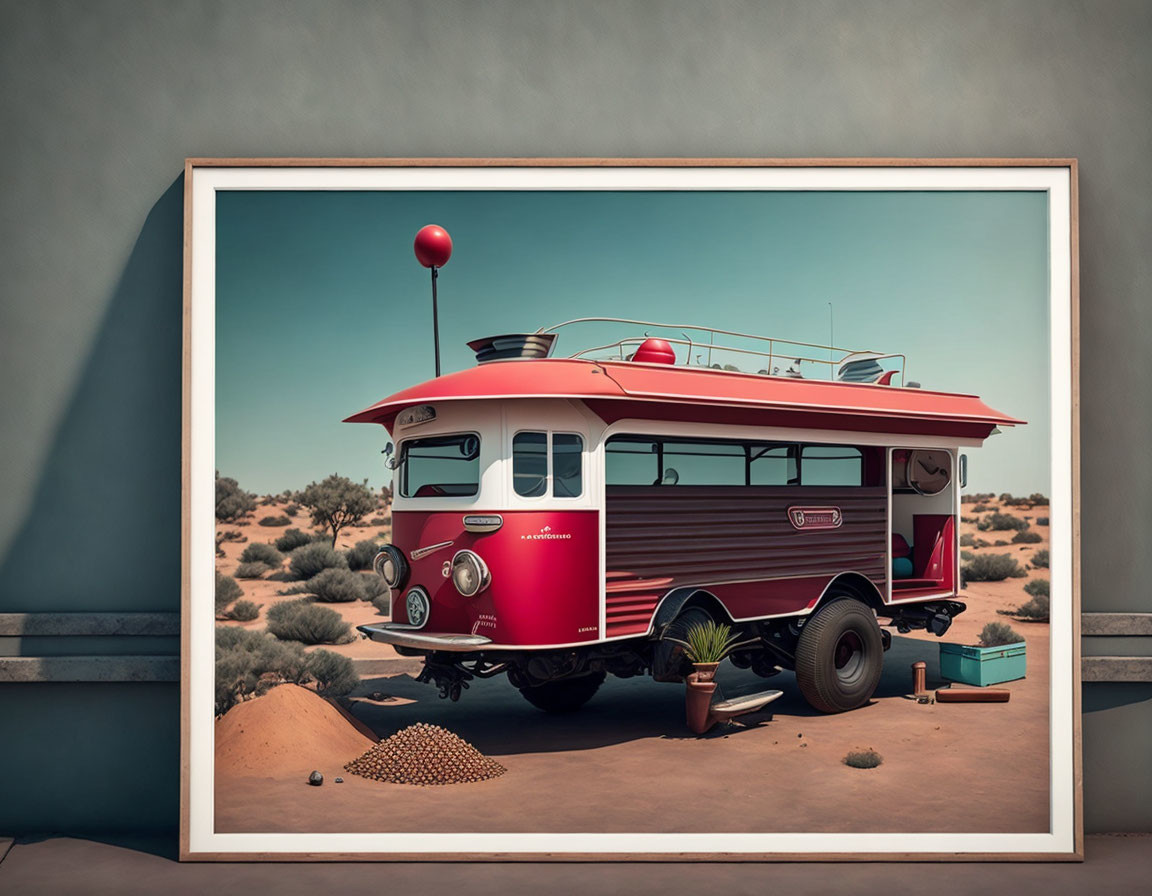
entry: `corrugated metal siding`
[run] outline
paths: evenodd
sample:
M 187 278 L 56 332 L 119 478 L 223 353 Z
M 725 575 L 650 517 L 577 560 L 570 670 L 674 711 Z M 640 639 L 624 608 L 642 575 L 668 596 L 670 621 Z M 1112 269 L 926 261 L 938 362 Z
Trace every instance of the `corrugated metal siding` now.
M 885 488 L 783 487 L 724 488 L 697 486 L 662 487 L 608 487 L 606 496 L 607 604 L 608 637 L 644 631 L 659 598 L 674 586 L 728 581 L 829 576 L 851 569 L 864 574 L 882 588 L 885 580 L 886 498 Z M 796 530 L 788 520 L 787 508 L 794 505 L 839 507 L 844 521 L 837 529 Z M 638 580 L 664 579 L 658 588 Z M 631 580 L 632 590 L 622 587 Z

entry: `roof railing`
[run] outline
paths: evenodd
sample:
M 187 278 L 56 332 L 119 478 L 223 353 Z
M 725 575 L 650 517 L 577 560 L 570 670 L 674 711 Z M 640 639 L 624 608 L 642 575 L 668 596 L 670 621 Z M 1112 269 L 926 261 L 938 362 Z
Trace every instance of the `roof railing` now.
M 607 317 L 587 317 L 574 319 L 538 330 L 539 334 L 554 333 L 565 327 L 585 323 L 611 323 L 646 327 L 644 335 L 624 337 L 616 341 L 579 350 L 568 357 L 592 360 L 628 360 L 634 350 L 648 338 L 655 336 L 673 345 L 685 348 L 683 366 L 693 366 L 693 353 L 697 351 L 695 366 L 724 369 L 725 365 L 714 362 L 715 357 L 729 352 L 758 359 L 767 359 L 767 365 L 756 370 L 742 371 L 732 365 L 736 372 L 800 378 L 806 378 L 801 370 L 801 364 L 813 364 L 824 374 L 816 378 L 832 380 L 844 379 L 842 374 L 847 364 L 873 362 L 878 366 L 881 361 L 899 361 L 896 371 L 903 386 L 907 357 L 902 353 L 880 353 L 740 332 L 696 325 L 676 325 L 631 319 Z M 716 336 L 745 338 L 761 344 L 756 349 L 717 342 Z M 681 338 L 651 333 L 650 329 L 679 331 Z M 830 357 L 813 357 L 812 351 L 828 352 Z M 777 362 L 790 365 L 782 372 Z M 692 333 L 705 334 L 704 338 L 692 338 Z

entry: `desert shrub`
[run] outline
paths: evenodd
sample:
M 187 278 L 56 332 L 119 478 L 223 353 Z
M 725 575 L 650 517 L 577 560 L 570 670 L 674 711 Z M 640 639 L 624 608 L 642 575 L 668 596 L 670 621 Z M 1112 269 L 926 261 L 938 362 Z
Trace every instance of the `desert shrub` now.
M 375 526 L 383 526 L 391 524 L 391 517 L 381 516 L 376 516 L 369 520 L 370 525 Z
M 313 540 L 312 536 L 296 528 L 289 529 L 274 542 L 275 549 L 280 552 L 287 553 L 298 547 L 311 543 Z
M 1010 514 L 1005 514 L 996 512 L 982 519 L 978 527 L 983 530 L 990 529 L 999 531 L 1010 530 L 1020 531 L 1028 528 L 1028 524 L 1027 520 Z M 987 527 L 983 524 L 988 523 Z
M 281 515 L 279 516 L 270 516 L 262 518 L 259 522 L 259 525 L 267 527 L 281 527 L 290 525 L 291 521 L 288 516 Z
M 215 607 L 218 614 L 230 603 L 243 595 L 243 591 L 235 579 L 216 571 L 215 578 Z
M 961 516 L 961 523 L 971 524 L 979 522 L 977 517 Z
M 335 550 L 325 542 L 313 542 L 296 548 L 289 553 L 289 570 L 294 577 L 299 580 L 309 580 L 325 569 L 338 568 L 347 568 L 347 561 L 343 555 Z
M 990 546 L 990 544 L 987 540 L 980 538 L 976 538 L 972 546 L 979 548 L 982 548 Z
M 1043 537 L 1038 533 L 1028 530 L 1021 530 L 1016 533 L 1012 539 L 1012 543 L 1027 544 L 1039 543 L 1043 541 Z
M 1046 516 L 1042 517 L 1036 517 L 1035 523 L 1040 526 L 1049 526 L 1049 517 Z
M 960 545 L 964 547 L 970 547 L 975 546 L 975 537 L 969 533 L 965 533 L 960 536 Z
M 1019 643 L 1025 640 L 1015 630 L 1005 623 L 997 622 L 990 622 L 983 627 L 980 636 L 980 647 L 993 647 Z
M 284 641 L 299 641 L 306 644 L 331 644 L 346 643 L 354 639 L 350 626 L 333 610 L 319 606 L 306 599 L 277 603 L 266 611 L 267 628 L 270 633 Z
M 290 503 L 285 507 L 284 512 L 287 516 L 292 517 L 299 513 L 300 509 L 300 505 L 295 503 Z
M 993 555 L 978 555 L 969 563 L 964 565 L 961 570 L 963 579 L 967 582 L 977 581 L 1000 581 L 1012 577 L 1021 577 L 1026 575 L 1026 571 L 1021 568 L 1014 557 L 1006 554 L 997 554 Z
M 255 620 L 259 614 L 259 606 L 253 602 L 248 600 L 239 600 L 234 605 L 228 614 L 228 618 L 242 622 L 249 622 Z
M 996 540 L 993 544 L 997 547 L 1002 547 L 1009 546 L 1010 542 L 1003 540 Z
M 1049 549 L 1042 549 L 1035 552 L 1031 559 L 1032 566 L 1039 568 L 1049 568 Z
M 263 562 L 271 568 L 279 567 L 283 561 L 283 555 L 271 544 L 254 542 L 247 545 L 239 558 L 242 563 L 249 562 Z
M 359 541 L 349 550 L 345 554 L 350 570 L 362 570 L 371 569 L 374 558 L 379 552 L 380 548 L 376 541 L 369 539 Z
M 973 512 L 980 513 L 988 512 L 991 508 L 989 504 L 983 503 L 978 503 L 972 508 Z
M 239 487 L 237 480 L 227 477 L 220 477 L 217 470 L 215 484 L 216 494 L 215 515 L 217 519 L 222 521 L 233 522 L 251 511 L 255 510 L 256 502 L 255 496 L 245 491 Z
M 215 666 L 215 702 L 217 714 L 222 714 L 246 696 L 283 682 L 299 682 L 304 678 L 307 658 L 301 644 L 281 642 L 267 633 L 247 630 L 237 627 L 227 626 L 216 629 Z
M 1047 598 L 1050 594 L 1050 582 L 1045 579 L 1032 580 L 1025 584 L 1024 591 L 1028 594 L 1034 597 L 1043 596 Z
M 340 529 L 358 522 L 376 509 L 376 497 L 365 483 L 356 483 L 344 477 L 333 474 L 319 483 L 313 482 L 301 492 L 298 502 L 310 510 L 312 521 L 315 525 L 325 527 L 331 531 L 331 543 L 335 545 Z
M 262 561 L 240 563 L 235 573 L 235 577 L 241 579 L 255 579 L 267 572 L 272 568 Z
M 973 552 L 963 550 L 960 552 L 961 560 L 966 562 L 974 560 L 976 556 Z
M 962 495 L 961 500 L 962 503 L 981 503 L 992 499 L 995 497 L 994 493 L 974 493 L 970 494 Z
M 1035 506 L 1049 506 L 1049 498 L 1039 493 L 1033 493 L 1028 499 L 1031 504 Z
M 980 531 L 988 531 L 992 525 L 990 518 L 983 517 L 977 520 L 977 529 Z
M 883 760 L 882 755 L 871 749 L 860 751 L 853 751 L 848 753 L 843 761 L 847 765 L 854 768 L 865 769 L 875 768 L 882 764 Z
M 380 576 L 374 573 L 361 573 L 362 583 L 364 588 L 365 596 L 361 599 L 370 601 L 374 600 L 382 594 L 390 594 L 390 590 L 388 586 Z
M 345 656 L 320 648 L 309 655 L 306 666 L 306 674 L 315 681 L 318 693 L 324 696 L 343 696 L 352 691 L 360 682 L 359 676 L 355 673 L 352 660 Z
M 391 592 L 379 595 L 372 599 L 372 604 L 381 615 L 391 617 Z
M 1030 600 L 1016 608 L 1013 614 L 1022 618 L 1034 621 L 1049 622 L 1050 610 L 1050 597 L 1046 594 L 1038 594 Z
M 287 588 L 277 591 L 278 595 L 282 596 L 301 595 L 310 594 L 310 593 L 307 583 L 298 583 Z
M 365 595 L 363 576 L 344 568 L 327 568 L 308 580 L 307 589 L 319 600 L 326 603 L 338 603 L 349 602 L 363 599 Z

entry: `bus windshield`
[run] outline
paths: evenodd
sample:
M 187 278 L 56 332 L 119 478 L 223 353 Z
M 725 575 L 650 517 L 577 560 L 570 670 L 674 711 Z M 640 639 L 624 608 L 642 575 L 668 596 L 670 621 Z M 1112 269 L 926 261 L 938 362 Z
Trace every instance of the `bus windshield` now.
M 476 434 L 466 433 L 405 440 L 402 444 L 399 467 L 400 495 L 406 498 L 475 496 L 478 492 L 480 440 Z

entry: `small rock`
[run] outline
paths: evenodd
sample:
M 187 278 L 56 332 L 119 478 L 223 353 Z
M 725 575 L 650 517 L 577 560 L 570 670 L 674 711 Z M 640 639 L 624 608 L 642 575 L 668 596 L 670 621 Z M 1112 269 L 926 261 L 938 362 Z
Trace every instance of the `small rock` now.
M 344 783 L 344 779 L 343 778 L 338 776 L 334 779 L 334 783 Z
M 798 739 L 802 739 L 803 736 L 802 733 L 798 733 Z
M 323 784 L 324 777 L 319 771 L 315 770 L 309 775 L 308 784 L 315 786 L 319 786 Z

